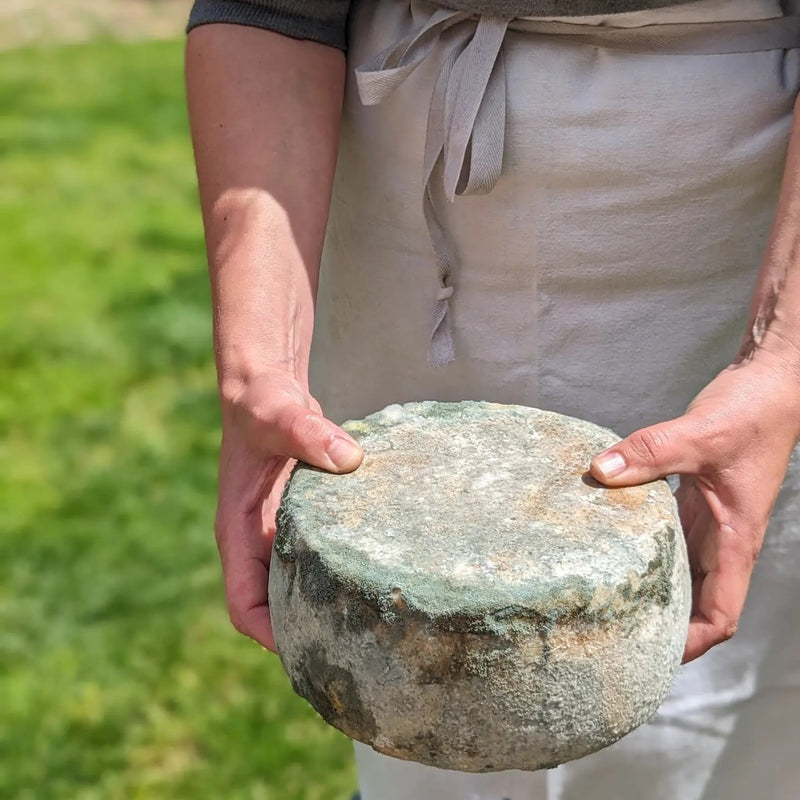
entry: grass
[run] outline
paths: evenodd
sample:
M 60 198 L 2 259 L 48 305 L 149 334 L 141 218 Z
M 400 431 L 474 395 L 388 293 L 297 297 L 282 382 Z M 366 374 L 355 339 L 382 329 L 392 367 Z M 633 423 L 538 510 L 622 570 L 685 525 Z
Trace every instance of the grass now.
M 127 44 L 98 42 L 84 45 L 0 53 L 0 490 L 0 797 L 17 800 L 172 799 L 331 800 L 349 797 L 355 781 L 347 738 L 327 727 L 290 689 L 277 660 L 235 633 L 227 621 L 212 531 L 218 423 L 210 338 L 209 299 L 183 94 L 181 42 Z

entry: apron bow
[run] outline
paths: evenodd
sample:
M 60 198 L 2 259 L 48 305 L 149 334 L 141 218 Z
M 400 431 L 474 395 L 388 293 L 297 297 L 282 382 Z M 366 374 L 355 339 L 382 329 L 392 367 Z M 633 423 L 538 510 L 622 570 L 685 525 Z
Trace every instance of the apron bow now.
M 502 170 L 506 112 L 506 90 L 501 47 L 510 20 L 438 9 L 424 26 L 355 70 L 360 98 L 365 105 L 377 105 L 408 77 L 428 56 L 446 31 L 449 39 L 449 51 L 442 65 L 433 90 L 428 116 L 424 161 L 424 216 L 435 253 L 440 285 L 436 298 L 433 326 L 428 349 L 428 361 L 434 365 L 442 365 L 454 360 L 454 350 L 448 311 L 454 288 L 450 282 L 457 258 L 438 213 L 441 192 L 451 203 L 456 195 L 487 194 L 494 188 Z

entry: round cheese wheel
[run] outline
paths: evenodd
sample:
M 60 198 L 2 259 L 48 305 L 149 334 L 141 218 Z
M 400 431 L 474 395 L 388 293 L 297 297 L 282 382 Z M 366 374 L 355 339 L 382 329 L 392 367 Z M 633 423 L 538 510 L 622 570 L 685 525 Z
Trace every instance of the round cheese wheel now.
M 614 433 L 587 422 L 532 408 L 476 402 L 394 405 L 344 427 L 364 446 L 364 464 L 350 475 L 333 475 L 299 463 L 288 484 L 279 509 L 268 596 L 277 648 L 293 686 L 330 724 L 382 753 L 439 767 L 473 772 L 551 767 L 607 746 L 647 720 L 663 701 L 679 664 L 687 632 L 691 596 L 686 550 L 674 500 L 665 480 L 623 490 L 603 487 L 586 473 L 592 456 L 619 440 Z

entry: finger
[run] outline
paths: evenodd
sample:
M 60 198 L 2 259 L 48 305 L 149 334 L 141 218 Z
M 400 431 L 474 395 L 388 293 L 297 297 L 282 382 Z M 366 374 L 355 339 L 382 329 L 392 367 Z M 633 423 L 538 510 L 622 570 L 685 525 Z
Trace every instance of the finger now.
M 234 557 L 228 564 L 225 572 L 226 596 L 231 622 L 239 632 L 253 639 L 270 651 L 276 650 L 267 597 L 268 575 L 268 564 L 254 557 L 241 559 Z
M 290 404 L 275 409 L 267 417 L 262 417 L 270 452 L 299 460 L 324 470 L 339 473 L 350 472 L 359 466 L 363 458 L 362 448 L 348 433 L 315 411 L 300 405 Z
M 715 645 L 721 643 L 734 634 L 722 635 L 715 624 L 700 617 L 693 617 L 690 621 L 689 630 L 682 658 L 682 663 L 686 664 L 703 655 Z
M 729 525 L 720 525 L 715 534 L 706 536 L 698 551 L 694 592 L 693 610 L 684 655 L 684 662 L 690 661 L 705 653 L 712 647 L 731 638 L 735 633 L 744 605 L 755 560 L 755 552 L 747 543 L 749 537 L 744 536 Z
M 248 460 L 222 459 L 221 464 L 219 503 L 215 523 L 215 533 L 224 575 L 226 599 L 232 624 L 239 631 L 271 650 L 275 647 L 268 607 L 268 573 L 274 531 L 265 531 L 263 517 L 263 500 L 250 498 L 247 503 L 231 502 L 238 495 L 225 492 L 232 486 L 242 488 L 245 482 L 241 470 Z M 261 468 L 264 475 L 276 475 L 284 465 L 282 459 L 273 459 Z M 249 492 L 261 491 L 265 477 L 257 475 Z
M 590 467 L 591 474 L 599 481 L 609 486 L 626 486 L 644 483 L 673 474 L 695 474 L 699 469 L 699 460 L 697 454 L 695 424 L 685 416 L 639 430 L 593 458 Z
M 271 487 L 267 495 L 262 504 L 262 529 L 267 536 L 273 536 L 276 532 L 276 516 L 282 500 L 283 491 L 290 476 L 295 463 L 293 460 L 289 460 L 279 469 L 271 483 Z
M 262 532 L 262 516 L 260 508 L 245 514 L 239 514 L 228 520 L 217 520 L 217 541 L 224 573 L 226 598 L 231 621 L 237 630 L 255 640 L 273 652 L 275 647 L 268 607 L 268 579 L 271 542 Z

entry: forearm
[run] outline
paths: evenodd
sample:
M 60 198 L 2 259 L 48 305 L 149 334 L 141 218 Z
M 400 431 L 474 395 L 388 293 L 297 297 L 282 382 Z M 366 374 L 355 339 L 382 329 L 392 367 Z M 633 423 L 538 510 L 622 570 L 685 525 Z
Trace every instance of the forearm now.
M 740 354 L 741 362 L 757 357 L 777 358 L 800 377 L 800 100 L 795 110 L 784 175 L 773 227 L 765 253 L 752 301 L 748 323 Z
M 229 397 L 254 376 L 276 367 L 286 368 L 305 384 L 312 329 L 317 279 L 335 164 L 344 77 L 344 58 L 338 50 L 316 43 L 291 39 L 268 31 L 232 25 L 206 25 L 190 32 L 186 56 L 187 93 L 205 230 L 213 300 L 215 349 L 220 386 Z

